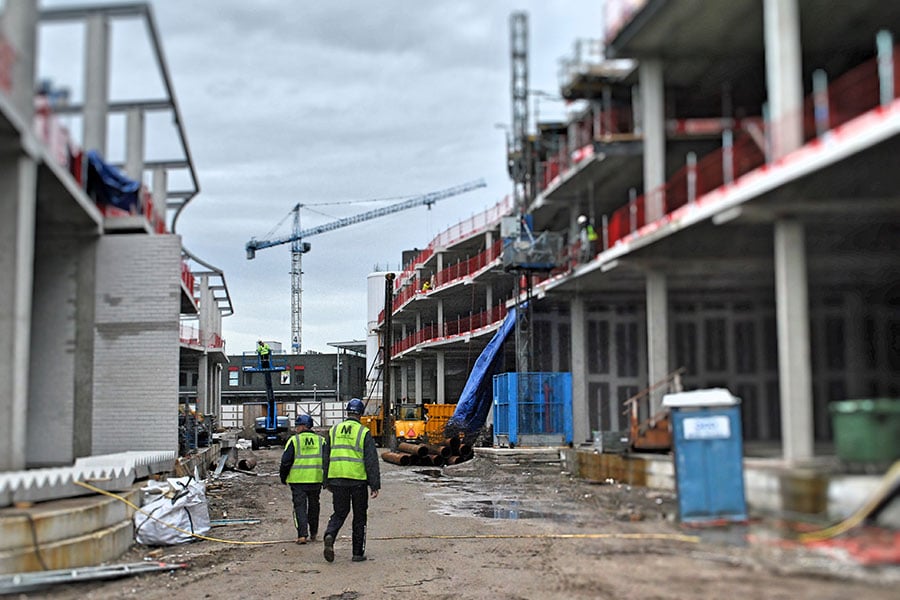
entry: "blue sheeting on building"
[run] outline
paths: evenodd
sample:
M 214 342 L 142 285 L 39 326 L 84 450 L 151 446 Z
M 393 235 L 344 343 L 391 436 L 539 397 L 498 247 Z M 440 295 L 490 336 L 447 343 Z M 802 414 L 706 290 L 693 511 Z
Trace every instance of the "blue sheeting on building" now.
M 140 212 L 140 195 L 141 183 L 130 179 L 124 175 L 120 171 L 104 162 L 96 150 L 87 151 L 88 164 L 87 169 L 87 193 L 95 202 L 99 206 L 112 206 L 128 213 L 136 214 Z
M 504 366 L 503 343 L 516 325 L 516 308 L 511 308 L 502 325 L 477 359 L 459 399 L 455 410 L 444 430 L 448 437 L 463 433 L 467 438 L 478 432 L 484 425 L 493 400 L 493 376 L 499 373 Z

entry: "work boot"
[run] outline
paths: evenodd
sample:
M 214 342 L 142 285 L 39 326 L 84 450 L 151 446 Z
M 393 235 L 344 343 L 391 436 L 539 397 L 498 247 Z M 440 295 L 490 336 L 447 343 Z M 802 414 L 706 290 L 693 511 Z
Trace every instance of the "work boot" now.
M 359 562 L 366 561 L 368 558 L 364 555 L 353 555 L 352 558 L 352 562 Z
M 305 537 L 298 537 L 296 541 L 297 544 L 299 545 L 303 545 L 307 543 L 307 538 Z
M 334 562 L 334 536 L 330 534 L 326 534 L 324 537 L 324 557 L 327 562 Z
M 317 535 L 315 534 L 311 534 L 309 537 L 309 542 L 316 542 L 317 540 Z

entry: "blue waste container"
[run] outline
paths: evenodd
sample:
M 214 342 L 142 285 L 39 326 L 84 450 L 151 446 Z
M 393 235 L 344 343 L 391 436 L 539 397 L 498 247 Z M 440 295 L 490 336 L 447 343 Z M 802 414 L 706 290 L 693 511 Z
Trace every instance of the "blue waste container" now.
M 747 521 L 747 516 L 743 471 L 743 454 L 740 409 L 740 399 L 735 397 L 726 389 L 716 388 L 669 394 L 664 396 L 663 403 L 671 412 L 676 483 L 680 520 L 684 522 Z

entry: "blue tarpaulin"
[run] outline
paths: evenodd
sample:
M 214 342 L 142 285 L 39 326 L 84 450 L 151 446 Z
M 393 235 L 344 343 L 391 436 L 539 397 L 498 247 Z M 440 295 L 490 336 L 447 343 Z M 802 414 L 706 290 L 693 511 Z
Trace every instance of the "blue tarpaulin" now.
M 474 434 L 484 425 L 493 400 L 493 376 L 501 371 L 504 365 L 502 347 L 503 343 L 515 326 L 516 320 L 516 309 L 512 308 L 508 313 L 502 325 L 477 359 L 459 399 L 454 412 L 448 421 L 444 431 L 448 438 L 461 432 L 468 436 Z
M 87 194 L 99 205 L 113 206 L 130 213 L 140 213 L 139 194 L 142 183 L 130 179 L 115 168 L 104 162 L 96 150 L 87 151 L 88 164 L 87 171 Z

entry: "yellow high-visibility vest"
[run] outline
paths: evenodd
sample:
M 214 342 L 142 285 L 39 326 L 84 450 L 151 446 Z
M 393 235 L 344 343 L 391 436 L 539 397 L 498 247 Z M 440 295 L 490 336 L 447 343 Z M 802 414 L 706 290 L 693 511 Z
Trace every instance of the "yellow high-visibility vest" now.
M 333 426 L 329 433 L 330 454 L 328 474 L 328 478 L 344 478 L 365 481 L 367 477 L 364 462 L 363 442 L 369 430 L 359 422 L 352 419 L 348 419 Z
M 291 436 L 286 445 L 294 444 L 294 462 L 286 479 L 286 483 L 321 483 L 323 479 L 323 466 L 322 439 L 317 434 L 308 431 Z

